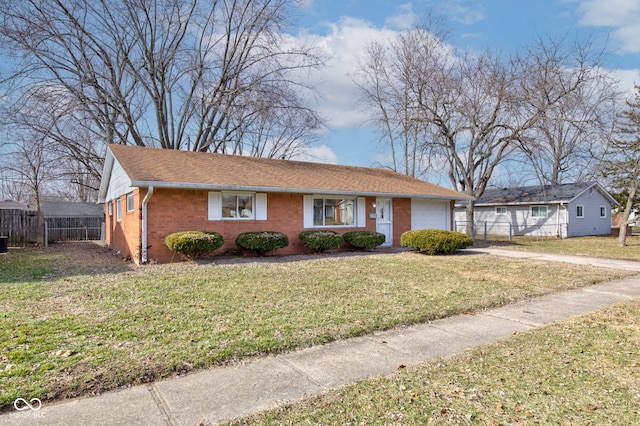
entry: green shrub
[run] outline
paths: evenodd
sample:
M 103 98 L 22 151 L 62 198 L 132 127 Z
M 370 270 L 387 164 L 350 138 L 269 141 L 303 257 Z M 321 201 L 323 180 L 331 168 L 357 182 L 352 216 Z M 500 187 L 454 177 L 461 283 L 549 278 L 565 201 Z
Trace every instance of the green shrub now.
M 385 235 L 377 232 L 367 231 L 352 231 L 344 234 L 343 236 L 344 240 L 353 246 L 360 249 L 372 249 L 384 243 L 385 241 Z
M 305 246 L 315 252 L 322 252 L 326 250 L 338 248 L 342 246 L 344 242 L 343 237 L 335 231 L 327 230 L 312 230 L 308 231 L 304 231 L 299 234 L 299 237 Z
M 179 253 L 189 259 L 194 260 L 216 250 L 222 246 L 224 242 L 223 236 L 215 232 L 195 231 L 185 231 L 168 235 L 165 239 L 165 244 L 173 251 Z
M 422 230 L 415 230 L 406 232 L 401 235 L 401 246 L 406 247 L 410 247 L 422 253 L 426 253 L 432 255 L 442 253 L 451 253 L 459 249 L 466 248 L 474 244 L 472 239 L 468 236 L 459 232 L 433 229 L 424 229 Z
M 287 247 L 289 243 L 288 238 L 285 234 L 279 232 L 267 231 L 260 232 L 246 232 L 239 235 L 236 239 L 236 245 L 244 249 L 256 251 L 261 257 L 266 252 L 281 248 Z

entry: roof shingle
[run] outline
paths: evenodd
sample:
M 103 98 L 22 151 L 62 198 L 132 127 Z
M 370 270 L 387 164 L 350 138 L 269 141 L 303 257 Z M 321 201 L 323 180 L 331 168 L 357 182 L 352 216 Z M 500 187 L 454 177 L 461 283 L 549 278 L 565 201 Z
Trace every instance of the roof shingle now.
M 377 194 L 387 194 L 462 200 L 471 197 L 446 188 L 388 170 L 318 163 L 207 153 L 118 145 L 110 145 L 109 149 L 132 181 L 134 186 L 172 186 L 199 187 L 260 188 L 266 190 L 298 192 L 323 191 L 329 193 Z

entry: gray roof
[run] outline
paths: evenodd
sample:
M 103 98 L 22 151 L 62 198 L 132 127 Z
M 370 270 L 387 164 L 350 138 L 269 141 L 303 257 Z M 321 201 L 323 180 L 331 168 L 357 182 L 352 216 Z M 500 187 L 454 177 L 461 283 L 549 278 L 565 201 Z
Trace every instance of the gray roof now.
M 41 202 L 41 210 L 45 217 L 102 217 L 104 214 L 104 209 L 102 205 L 96 203 L 82 202 L 61 202 L 57 201 L 55 202 Z
M 582 182 L 576 183 L 553 185 L 543 185 L 519 187 L 507 188 L 493 188 L 485 190 L 484 194 L 476 200 L 475 206 L 486 205 L 532 204 L 542 204 L 565 203 L 569 202 L 591 188 L 595 188 L 606 198 L 611 202 L 615 200 L 598 184 L 594 182 Z

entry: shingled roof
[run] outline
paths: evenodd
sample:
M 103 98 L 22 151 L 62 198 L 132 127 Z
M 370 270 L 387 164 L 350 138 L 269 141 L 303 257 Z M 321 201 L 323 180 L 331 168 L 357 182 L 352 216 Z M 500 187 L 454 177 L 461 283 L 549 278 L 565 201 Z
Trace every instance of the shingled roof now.
M 104 216 L 104 209 L 100 204 L 87 202 L 77 202 L 55 201 L 50 202 L 44 201 L 39 204 L 45 218 L 50 217 L 100 217 Z
M 495 188 L 487 189 L 482 196 L 477 199 L 475 203 L 476 206 L 491 205 L 530 204 L 542 204 L 567 203 L 580 195 L 586 191 L 593 188 L 599 191 L 612 202 L 614 202 L 613 198 L 598 184 L 594 182 L 582 182 L 578 183 L 574 183 L 554 185 L 543 185 L 507 188 Z
M 240 190 L 274 192 L 376 195 L 463 200 L 471 198 L 464 194 L 433 184 L 388 170 L 318 163 L 239 156 L 120 145 L 110 145 L 108 149 L 100 194 L 103 200 L 114 160 L 118 162 L 130 179 L 132 187 L 165 187 L 216 190 Z

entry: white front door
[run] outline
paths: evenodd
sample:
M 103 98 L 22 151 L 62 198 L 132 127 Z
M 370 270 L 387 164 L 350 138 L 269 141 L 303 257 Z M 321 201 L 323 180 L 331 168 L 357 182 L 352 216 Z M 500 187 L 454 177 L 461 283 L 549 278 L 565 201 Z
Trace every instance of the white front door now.
M 392 205 L 392 198 L 376 198 L 376 231 L 385 235 L 385 243 L 381 246 L 391 246 L 393 242 L 393 228 Z

